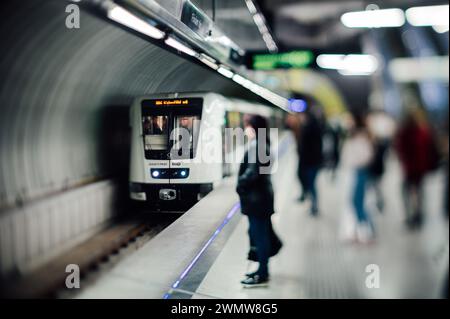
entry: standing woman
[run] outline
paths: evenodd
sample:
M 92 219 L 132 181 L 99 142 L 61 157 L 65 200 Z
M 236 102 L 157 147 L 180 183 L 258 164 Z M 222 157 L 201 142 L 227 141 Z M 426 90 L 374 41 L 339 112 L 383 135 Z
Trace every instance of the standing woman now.
M 271 221 L 271 216 L 274 212 L 274 197 L 270 173 L 270 168 L 264 166 L 258 155 L 260 153 L 270 155 L 270 145 L 268 125 L 266 119 L 257 115 L 249 117 L 246 126 L 246 130 L 249 137 L 250 137 L 249 146 L 245 154 L 239 170 L 237 190 L 240 197 L 242 213 L 248 217 L 249 223 L 250 244 L 256 246 L 256 254 L 259 267 L 257 271 L 253 273 L 247 274 L 247 278 L 240 282 L 245 286 L 243 287 L 264 286 L 268 284 L 269 276 L 268 263 L 271 251 L 273 231 Z

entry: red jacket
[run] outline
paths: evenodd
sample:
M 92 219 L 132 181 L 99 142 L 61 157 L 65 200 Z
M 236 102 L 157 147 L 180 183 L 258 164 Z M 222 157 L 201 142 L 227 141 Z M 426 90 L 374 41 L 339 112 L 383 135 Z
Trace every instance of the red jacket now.
M 434 168 L 437 160 L 436 152 L 436 148 L 430 129 L 425 126 L 412 123 L 401 128 L 397 135 L 396 146 L 398 154 L 408 180 L 418 181 L 428 172 Z

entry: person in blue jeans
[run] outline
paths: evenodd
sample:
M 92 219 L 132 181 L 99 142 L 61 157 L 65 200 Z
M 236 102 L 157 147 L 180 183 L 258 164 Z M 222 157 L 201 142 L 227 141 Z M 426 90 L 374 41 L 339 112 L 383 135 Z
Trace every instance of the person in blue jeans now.
M 316 178 L 320 168 L 316 166 L 304 167 L 300 164 L 299 172 L 299 176 L 301 181 L 302 187 L 302 194 L 299 201 L 304 201 L 308 195 L 311 200 L 311 209 L 310 213 L 313 217 L 318 215 L 318 200 L 316 184 Z
M 354 191 L 353 198 L 353 205 L 355 209 L 357 220 L 360 225 L 368 225 L 373 233 L 374 229 L 373 224 L 366 210 L 365 205 L 365 197 L 366 189 L 369 179 L 369 174 L 368 169 L 364 168 L 360 168 L 356 170 Z
M 356 227 L 355 240 L 362 243 L 370 243 L 374 238 L 374 226 L 365 207 L 365 198 L 366 190 L 369 180 L 369 167 L 372 162 L 374 153 L 373 144 L 369 134 L 366 128 L 364 115 L 354 115 L 354 126 L 350 132 L 350 134 L 344 144 L 342 152 L 342 168 L 353 176 L 353 181 L 351 192 L 351 200 L 357 223 Z
M 248 217 L 249 225 L 250 246 L 254 246 L 259 267 L 257 271 L 247 274 L 245 279 L 241 281 L 244 287 L 254 287 L 267 285 L 269 280 L 269 258 L 273 253 L 272 243 L 278 240 L 273 240 L 274 236 L 271 221 L 271 216 L 274 212 L 274 195 L 271 180 L 270 169 L 267 170 L 256 155 L 263 146 L 267 155 L 270 147 L 270 143 L 268 131 L 268 125 L 266 119 L 260 116 L 255 115 L 250 117 L 248 121 L 248 126 L 251 137 L 248 149 L 245 154 L 239 170 L 236 190 L 239 195 L 241 204 L 241 212 Z
M 256 253 L 257 259 L 259 266 L 258 270 L 254 273 L 246 274 L 251 279 L 245 279 L 242 283 L 245 285 L 256 284 L 256 281 L 262 281 L 269 278 L 269 272 L 268 265 L 270 254 L 270 249 L 271 245 L 269 236 L 271 227 L 270 222 L 270 218 L 248 215 L 249 223 L 249 233 L 251 240 L 256 248 Z M 255 280 L 257 275 L 260 280 Z

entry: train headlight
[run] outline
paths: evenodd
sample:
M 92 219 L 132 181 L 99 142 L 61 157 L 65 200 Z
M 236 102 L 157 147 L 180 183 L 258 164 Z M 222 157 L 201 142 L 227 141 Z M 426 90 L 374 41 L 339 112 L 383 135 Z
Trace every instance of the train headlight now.
M 181 176 L 184 177 L 188 174 L 187 173 L 185 170 L 182 170 L 180 173 Z
M 155 179 L 156 178 L 160 176 L 160 172 L 158 170 L 154 170 L 153 172 L 152 170 L 152 175 Z

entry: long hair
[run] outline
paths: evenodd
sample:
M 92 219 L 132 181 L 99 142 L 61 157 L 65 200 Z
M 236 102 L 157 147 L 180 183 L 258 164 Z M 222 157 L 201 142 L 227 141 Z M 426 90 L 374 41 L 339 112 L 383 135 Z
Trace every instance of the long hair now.
M 268 143 L 270 143 L 270 138 L 268 121 L 263 117 L 259 115 L 252 115 L 249 120 L 249 125 L 254 129 L 256 136 L 257 141 L 261 138 L 265 138 Z M 263 132 L 260 132 L 260 129 L 264 129 Z M 260 134 L 264 134 L 261 137 Z
M 247 123 L 254 129 L 256 138 L 257 145 L 257 149 L 261 148 L 265 148 L 262 150 L 267 155 L 271 154 L 270 153 L 270 130 L 269 125 L 267 119 L 262 116 L 258 115 L 252 115 Z

